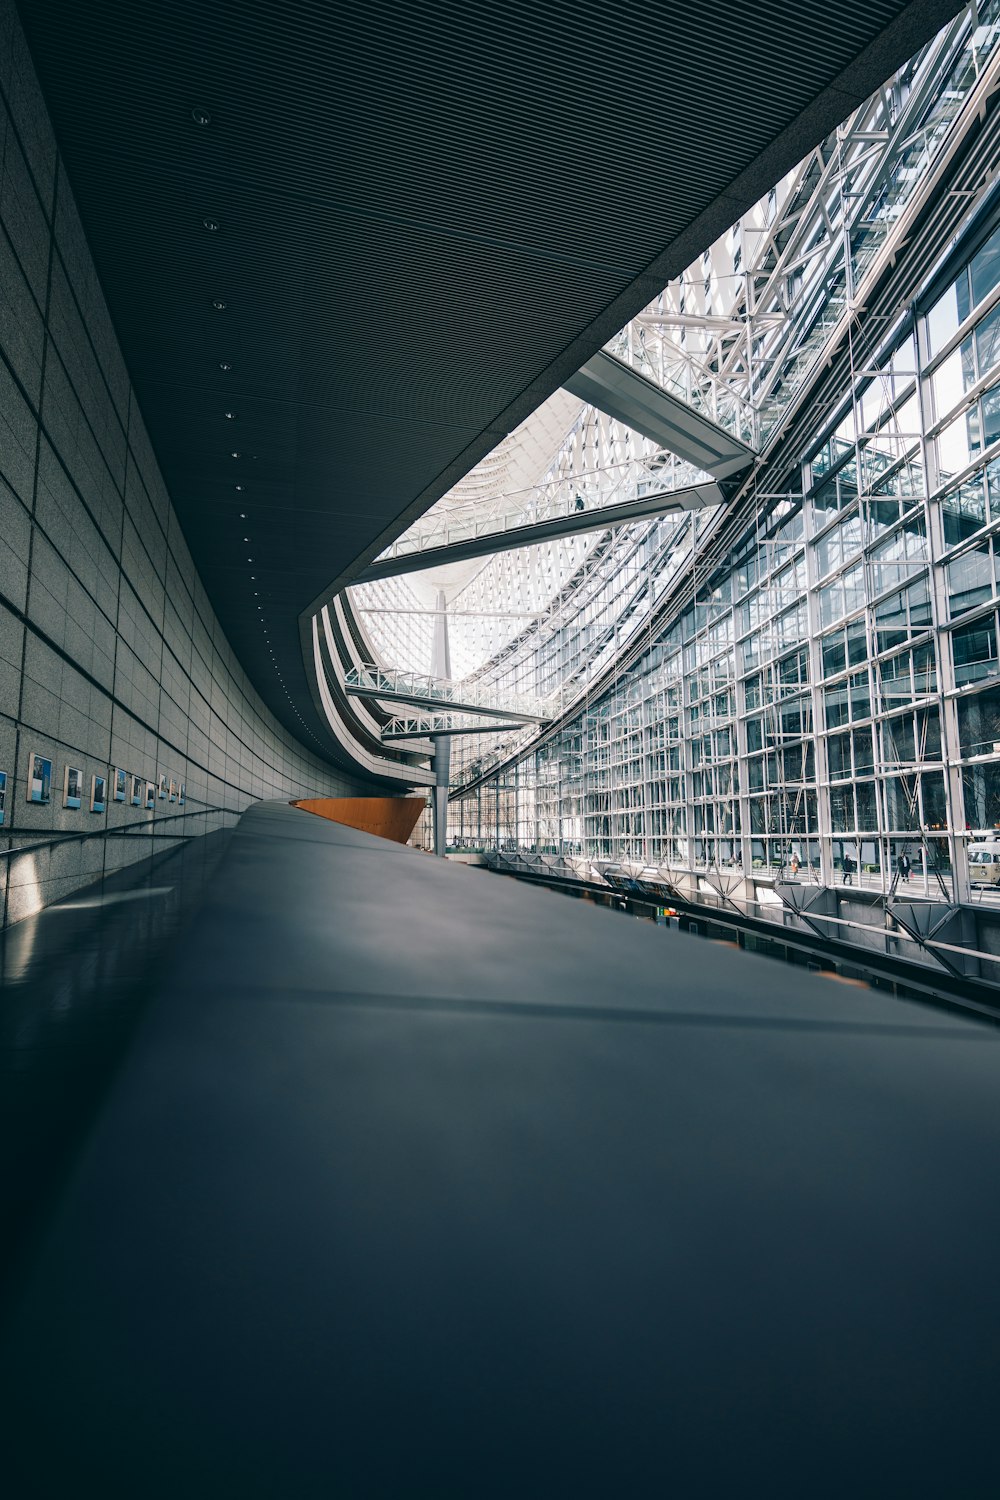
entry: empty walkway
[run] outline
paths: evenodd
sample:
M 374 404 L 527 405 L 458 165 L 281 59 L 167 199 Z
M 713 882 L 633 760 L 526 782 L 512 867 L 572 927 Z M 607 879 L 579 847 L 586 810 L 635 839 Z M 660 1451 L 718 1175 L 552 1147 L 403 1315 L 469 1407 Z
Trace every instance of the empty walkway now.
M 281 804 L 262 804 L 244 815 L 194 922 L 182 932 L 23 1282 L 15 1289 L 3 1341 L 6 1470 L 14 1496 L 201 1497 L 797 1496 L 995 1496 L 1000 1481 L 993 1427 L 997 1395 L 1000 1113 L 1000 1043 L 992 1028 L 819 978 L 393 846 Z

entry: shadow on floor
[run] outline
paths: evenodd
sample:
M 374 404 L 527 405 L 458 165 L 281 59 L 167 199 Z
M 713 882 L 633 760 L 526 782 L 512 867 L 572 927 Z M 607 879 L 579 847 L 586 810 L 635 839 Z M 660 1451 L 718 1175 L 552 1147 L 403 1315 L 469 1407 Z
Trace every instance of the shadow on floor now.
M 221 829 L 118 872 L 0 933 L 0 1185 L 5 1207 L 0 1230 L 0 1301 L 17 1279 L 17 1268 L 30 1256 L 51 1205 L 86 1140 L 90 1126 L 126 1052 L 171 949 L 210 886 L 233 832 Z

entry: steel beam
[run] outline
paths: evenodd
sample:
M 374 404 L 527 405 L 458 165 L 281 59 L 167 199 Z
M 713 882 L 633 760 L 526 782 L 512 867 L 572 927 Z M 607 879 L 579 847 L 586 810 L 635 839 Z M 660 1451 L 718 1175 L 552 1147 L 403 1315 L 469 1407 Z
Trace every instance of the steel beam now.
M 344 689 L 348 695 L 368 698 L 381 702 L 397 702 L 413 705 L 433 711 L 442 708 L 442 700 L 430 696 L 371 687 L 348 683 Z M 455 700 L 448 702 L 448 707 L 456 712 L 487 716 L 519 724 L 532 723 L 543 724 L 548 722 L 545 716 L 522 712 L 516 712 L 506 708 L 493 708 Z
M 418 739 L 432 736 L 436 738 L 442 737 L 486 733 L 498 734 L 522 729 L 525 725 L 521 722 L 497 722 L 472 726 L 440 728 L 432 725 L 422 726 L 415 726 L 407 730 L 383 730 L 381 736 L 383 742 Z
M 686 461 L 721 479 L 730 477 L 749 467 L 754 457 L 753 451 L 722 428 L 616 357 L 602 350 L 586 363 L 564 386 L 567 390 Z
M 353 581 L 358 584 L 481 557 L 591 531 L 601 531 L 631 522 L 677 511 L 706 509 L 722 504 L 724 497 L 717 484 L 706 484 L 663 492 L 603 508 L 573 512 L 563 517 L 530 524 L 406 555 L 375 560 Z

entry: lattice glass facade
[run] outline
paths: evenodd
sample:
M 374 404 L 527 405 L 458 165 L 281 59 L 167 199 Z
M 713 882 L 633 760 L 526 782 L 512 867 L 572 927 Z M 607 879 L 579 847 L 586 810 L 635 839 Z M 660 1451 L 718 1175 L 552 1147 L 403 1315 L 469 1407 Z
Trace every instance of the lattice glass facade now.
M 712 511 L 676 512 L 495 554 L 447 590 L 455 672 L 476 693 L 545 702 L 551 725 L 454 740 L 450 837 L 456 847 L 523 849 L 698 872 L 724 870 L 762 879 L 790 868 L 825 886 L 845 881 L 886 892 L 904 854 L 927 891 L 969 900 L 968 836 L 1000 827 L 1000 200 L 1000 127 L 991 101 L 1000 89 L 1000 0 L 963 13 L 612 340 L 608 351 L 756 451 L 752 472 L 724 485 L 724 503 Z M 498 528 L 549 504 L 582 508 L 621 482 L 643 495 L 671 458 L 609 417 L 564 403 L 548 412 L 547 440 L 570 414 L 564 438 L 531 487 L 505 496 L 482 475 L 484 525 Z M 357 597 L 385 665 L 415 665 L 430 628 L 414 613 L 408 626 L 372 623 L 391 601 L 389 579 Z M 472 514 L 466 492 L 421 523 L 432 540 Z M 504 463 L 525 462 L 513 437 Z
M 456 843 L 521 847 L 687 869 L 780 870 L 794 860 L 827 884 L 858 865 L 858 879 L 886 887 L 904 851 L 919 876 L 963 888 L 966 831 L 1000 828 L 1000 651 L 997 632 L 1000 556 L 1000 229 L 987 224 L 959 270 L 918 302 L 876 364 L 856 373 L 836 421 L 815 433 L 798 464 L 802 491 L 765 507 L 738 547 L 608 692 L 544 745 L 453 806 Z M 649 527 L 634 554 L 654 589 L 656 527 Z M 616 618 L 618 573 L 605 590 Z

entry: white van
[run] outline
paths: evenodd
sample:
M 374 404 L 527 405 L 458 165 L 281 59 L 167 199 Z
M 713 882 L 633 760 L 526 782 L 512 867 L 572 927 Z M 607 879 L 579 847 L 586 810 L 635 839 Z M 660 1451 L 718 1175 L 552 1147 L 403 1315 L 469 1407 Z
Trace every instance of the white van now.
M 993 838 L 988 840 L 972 842 L 968 848 L 969 873 L 970 883 L 977 885 L 1000 885 L 1000 839 Z

